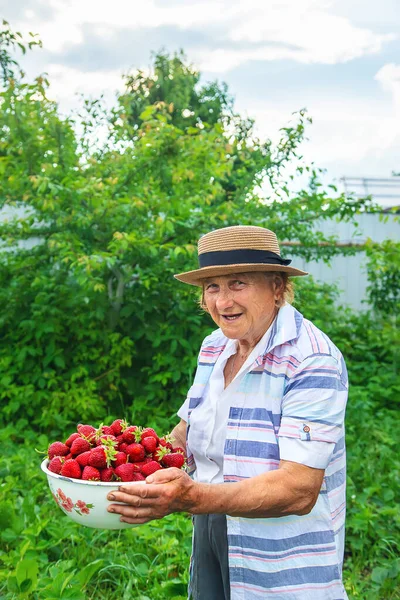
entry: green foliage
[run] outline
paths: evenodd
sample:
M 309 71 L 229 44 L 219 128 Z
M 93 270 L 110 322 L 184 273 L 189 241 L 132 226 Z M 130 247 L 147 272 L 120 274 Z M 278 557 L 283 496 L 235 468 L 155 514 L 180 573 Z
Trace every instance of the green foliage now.
M 187 515 L 176 515 L 165 518 L 162 522 L 156 522 L 130 530 L 120 531 L 95 530 L 77 526 L 64 515 L 53 501 L 43 474 L 38 469 L 38 457 L 33 448 L 36 444 L 45 447 L 49 440 L 46 436 L 37 437 L 23 422 L 3 429 L 0 433 L 1 454 L 0 469 L 2 484 L 0 491 L 0 597 L 9 600 L 25 599 L 32 600 L 114 600 L 140 598 L 185 600 L 187 585 L 187 566 L 191 543 L 191 521 Z
M 153 67 L 150 75 L 141 71 L 125 76 L 126 92 L 119 100 L 124 106 L 124 110 L 133 126 L 139 128 L 150 112 L 148 108 L 161 103 L 167 105 L 171 122 L 179 129 L 183 130 L 205 124 L 212 126 L 233 115 L 233 99 L 229 96 L 226 84 L 219 85 L 216 81 L 199 86 L 200 74 L 192 65 L 187 64 L 187 59 L 182 51 L 175 54 L 172 58 L 164 51 L 153 56 Z M 199 129 L 195 129 L 192 133 L 197 134 Z
M 30 50 L 36 46 L 41 46 L 41 42 L 34 33 L 29 33 L 29 40 L 26 42 L 20 32 L 14 32 L 7 21 L 3 19 L 2 22 L 0 32 L 0 68 L 1 72 L 0 77 L 4 85 L 10 84 L 15 77 L 22 76 L 23 72 L 19 68 L 17 60 L 13 57 L 13 53 L 18 49 L 25 55 L 27 48 Z
M 400 515 L 399 511 L 400 493 L 400 462 L 397 449 L 400 441 L 398 412 L 380 405 L 362 386 L 352 389 L 347 416 L 347 441 L 348 453 L 346 545 L 345 580 L 348 588 L 354 597 L 369 600 L 377 598 L 399 598 L 400 582 Z M 380 384 L 388 384 L 383 376 Z
M 191 523 L 181 514 L 126 532 L 93 531 L 75 526 L 52 504 L 33 449 L 66 434 L 77 421 L 109 422 L 114 416 L 165 430 L 175 425 L 175 414 L 192 380 L 199 343 L 213 325 L 196 306 L 196 291 L 175 281 L 172 275 L 196 266 L 196 239 L 213 228 L 237 224 L 256 224 L 274 229 L 280 239 L 295 241 L 291 255 L 327 260 L 337 252 L 355 252 L 339 248 L 312 227 L 317 218 L 351 219 L 368 204 L 336 194 L 330 198 L 318 183 L 318 170 L 303 163 L 298 150 L 310 118 L 301 110 L 286 128 L 277 144 L 254 137 L 253 123 L 235 114 L 226 86 L 217 82 L 200 86 L 199 75 L 182 55 L 156 54 L 150 75 L 139 72 L 126 77 L 127 88 L 110 114 L 102 109 L 100 100 L 85 101 L 79 122 L 59 115 L 57 105 L 47 98 L 47 82 L 43 77 L 27 83 L 9 50 L 28 45 L 5 24 L 0 34 L 0 60 L 4 81 L 0 93 L 0 209 L 6 209 L 8 217 L 0 223 L 0 397 L 1 404 L 0 513 L 0 595 L 6 599 L 91 599 L 136 598 L 156 600 L 185 598 Z M 345 579 L 351 598 L 399 598 L 399 517 L 398 400 L 400 388 L 396 351 L 400 339 L 394 317 L 398 300 L 398 245 L 369 245 L 370 298 L 376 313 L 355 314 L 339 308 L 333 287 L 315 284 L 311 279 L 297 282 L 297 306 L 338 344 L 348 363 L 351 386 L 348 411 L 349 495 Z M 295 174 L 310 173 L 311 186 L 295 194 L 289 191 L 284 171 L 289 164 Z M 262 191 L 264 182 L 269 181 L 275 196 L 269 197 Z M 30 45 L 39 43 L 31 36 Z
M 370 241 L 367 245 L 367 255 L 369 259 L 368 268 L 368 277 L 369 283 L 368 290 L 370 303 L 378 313 L 388 316 L 396 317 L 399 313 L 400 305 L 400 243 L 390 240 L 385 240 L 381 244 L 377 244 Z
M 267 176 L 280 194 L 285 194 L 278 177 L 288 163 L 299 164 L 297 149 L 303 138 L 307 117 L 302 110 L 295 124 L 282 130 L 282 138 L 274 149 L 269 141 L 262 143 L 252 135 L 251 125 L 234 115 L 224 86 L 197 89 L 198 75 L 177 56 L 157 55 L 152 76 L 133 75 L 116 109 L 104 114 L 98 101 L 85 102 L 81 125 L 82 137 L 77 139 L 75 123 L 58 115 L 57 106 L 46 97 L 47 81 L 42 78 L 27 84 L 23 77 L 11 80 L 0 95 L 0 208 L 8 208 L 8 219 L 0 224 L 0 305 L 5 308 L 0 316 L 0 397 L 6 418 L 26 415 L 35 426 L 48 428 L 61 412 L 66 420 L 97 419 L 109 414 L 144 417 L 147 405 L 168 406 L 172 417 L 190 385 L 199 344 L 209 326 L 195 307 L 193 290 L 174 281 L 173 274 L 193 267 L 196 263 L 196 241 L 201 234 L 213 228 L 240 223 L 268 225 L 281 237 L 302 242 L 295 250 L 303 256 L 328 257 L 337 251 L 335 245 L 319 246 L 322 236 L 312 229 L 313 216 L 350 218 L 363 204 L 343 197 L 329 198 L 316 185 L 287 200 L 266 203 L 258 186 Z M 185 104 L 195 109 L 197 122 L 185 128 L 178 118 Z M 93 135 L 105 123 L 108 133 L 103 144 L 92 145 Z M 170 94 L 177 98 L 178 114 L 170 108 Z M 143 111 L 138 115 L 132 111 L 132 103 Z M 204 114 L 214 115 L 207 123 Z

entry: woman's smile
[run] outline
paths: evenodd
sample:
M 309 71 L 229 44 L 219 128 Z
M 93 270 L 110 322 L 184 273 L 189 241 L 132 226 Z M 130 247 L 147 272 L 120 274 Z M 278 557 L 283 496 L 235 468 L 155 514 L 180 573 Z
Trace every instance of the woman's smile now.
M 233 322 L 237 320 L 241 317 L 243 313 L 235 313 L 237 314 L 227 315 L 221 315 L 221 316 L 225 321 L 229 322 Z

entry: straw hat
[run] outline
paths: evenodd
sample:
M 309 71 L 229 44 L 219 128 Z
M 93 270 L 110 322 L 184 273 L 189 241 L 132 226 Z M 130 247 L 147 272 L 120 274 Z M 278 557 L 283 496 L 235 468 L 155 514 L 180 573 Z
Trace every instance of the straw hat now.
M 232 226 L 211 231 L 200 238 L 198 245 L 199 269 L 194 270 L 174 275 L 175 278 L 185 283 L 202 287 L 202 280 L 209 277 L 243 272 L 260 271 L 274 271 L 285 272 L 293 276 L 302 276 L 308 273 L 290 266 L 291 260 L 281 258 L 276 233 L 264 228 L 255 226 Z

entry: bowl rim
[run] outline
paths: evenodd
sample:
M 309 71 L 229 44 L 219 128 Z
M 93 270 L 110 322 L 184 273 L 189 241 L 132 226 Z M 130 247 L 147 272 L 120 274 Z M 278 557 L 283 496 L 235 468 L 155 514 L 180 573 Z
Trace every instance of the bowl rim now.
M 42 471 L 47 475 L 60 480 L 69 482 L 75 484 L 87 485 L 92 486 L 109 488 L 112 487 L 117 488 L 121 485 L 142 484 L 146 484 L 146 481 L 137 481 L 127 482 L 117 481 L 111 482 L 91 481 L 66 477 L 55 473 L 49 470 L 47 467 L 49 461 L 46 457 L 42 462 L 40 466 Z

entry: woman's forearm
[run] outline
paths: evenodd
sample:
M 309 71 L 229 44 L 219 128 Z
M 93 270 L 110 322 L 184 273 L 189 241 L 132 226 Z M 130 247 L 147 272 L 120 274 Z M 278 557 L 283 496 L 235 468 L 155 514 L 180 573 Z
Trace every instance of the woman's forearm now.
M 171 432 L 170 436 L 174 439 L 173 445 L 176 447 L 180 447 L 185 450 L 185 456 L 186 454 L 186 426 L 187 426 L 185 421 L 181 420 L 175 427 Z
M 160 469 L 148 477 L 142 485 L 124 483 L 115 491 L 110 492 L 107 499 L 121 504 L 111 504 L 108 510 L 122 515 L 130 523 L 143 523 L 149 520 L 161 518 L 175 512 L 188 512 L 194 514 L 218 513 L 251 518 L 279 517 L 291 514 L 302 515 L 309 513 L 317 499 L 323 477 L 324 471 L 288 461 L 281 461 L 279 469 L 237 483 L 215 484 L 198 483 L 192 480 L 186 472 L 176 468 Z
M 214 513 L 220 513 L 248 518 L 255 518 L 278 517 L 292 514 L 301 515 L 309 513 L 317 499 L 323 476 L 323 471 L 309 468 L 299 464 L 286 462 L 281 468 L 237 483 L 217 484 L 197 484 L 192 512 L 193 514 Z

